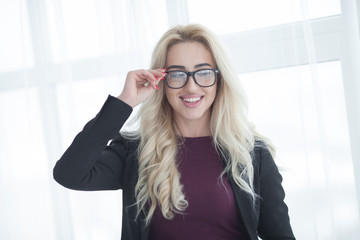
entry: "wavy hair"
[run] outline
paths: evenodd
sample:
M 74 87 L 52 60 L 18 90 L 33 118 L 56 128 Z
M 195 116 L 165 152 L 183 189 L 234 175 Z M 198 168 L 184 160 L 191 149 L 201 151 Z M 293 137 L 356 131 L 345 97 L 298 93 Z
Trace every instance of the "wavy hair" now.
M 215 63 L 219 71 L 217 95 L 212 106 L 211 121 L 211 133 L 215 146 L 225 163 L 225 168 L 220 177 L 225 174 L 233 178 L 236 184 L 244 191 L 250 195 L 254 203 L 257 196 L 254 191 L 253 180 L 254 172 L 250 153 L 254 148 L 256 138 L 262 139 L 273 153 L 273 148 L 269 141 L 258 133 L 247 118 L 247 105 L 245 96 L 237 76 L 230 63 L 218 39 L 213 33 L 203 26 L 194 24 L 183 26 L 176 26 L 167 31 L 158 42 L 153 52 L 151 64 L 151 69 L 159 69 L 165 66 L 167 51 L 173 45 L 182 42 L 198 42 L 204 45 L 212 54 Z M 183 192 L 183 187 L 180 181 L 180 174 L 177 167 L 178 140 L 182 136 L 177 136 L 178 130 L 173 118 L 173 111 L 165 95 L 164 82 L 159 82 L 159 93 L 154 94 L 141 105 L 136 119 L 140 122 L 139 128 L 134 134 L 140 141 L 138 149 L 138 181 L 135 190 L 136 194 L 137 218 L 142 211 L 145 215 L 145 223 L 149 225 L 157 205 L 166 219 L 172 219 L 175 213 L 182 213 L 188 205 Z

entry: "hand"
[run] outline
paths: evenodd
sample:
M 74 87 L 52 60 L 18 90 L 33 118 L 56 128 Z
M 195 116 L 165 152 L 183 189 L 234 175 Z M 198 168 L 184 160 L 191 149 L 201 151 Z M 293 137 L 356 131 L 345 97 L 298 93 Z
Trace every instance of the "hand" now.
M 133 108 L 145 100 L 153 94 L 154 90 L 158 90 L 157 84 L 166 76 L 165 69 L 157 69 L 155 70 L 136 70 L 128 72 L 122 93 L 118 97 L 118 98 L 129 105 Z

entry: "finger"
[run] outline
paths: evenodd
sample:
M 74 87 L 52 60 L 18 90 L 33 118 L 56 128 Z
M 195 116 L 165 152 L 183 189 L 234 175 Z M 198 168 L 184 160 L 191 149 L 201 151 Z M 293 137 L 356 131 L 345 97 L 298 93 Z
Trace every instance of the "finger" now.
M 146 79 L 146 81 L 150 82 L 152 86 L 155 90 L 159 90 L 159 88 L 157 84 L 159 83 L 159 81 L 163 80 L 167 73 L 163 72 L 166 70 L 164 69 L 157 69 L 153 70 L 148 70 L 144 72 L 142 72 L 142 77 Z
M 149 70 L 155 77 L 159 79 L 166 75 L 167 73 L 166 74 L 166 70 L 165 68 L 163 69 L 155 69 Z
M 157 89 L 157 81 L 158 81 L 156 77 L 155 77 L 153 73 L 152 73 L 148 70 L 139 70 L 137 73 L 139 78 L 139 82 L 138 80 L 139 85 L 144 86 L 144 85 L 147 81 L 156 91 Z M 147 83 L 146 85 L 148 85 Z
M 162 80 L 164 79 L 167 74 L 165 71 L 167 70 L 165 69 L 155 69 L 153 70 L 149 70 L 154 76 L 156 79 L 156 84 L 157 84 Z
M 144 86 L 144 84 L 148 85 L 149 83 L 149 82 L 146 77 L 145 77 L 141 75 L 140 75 L 138 76 L 137 77 L 136 84 L 139 88 L 140 87 Z

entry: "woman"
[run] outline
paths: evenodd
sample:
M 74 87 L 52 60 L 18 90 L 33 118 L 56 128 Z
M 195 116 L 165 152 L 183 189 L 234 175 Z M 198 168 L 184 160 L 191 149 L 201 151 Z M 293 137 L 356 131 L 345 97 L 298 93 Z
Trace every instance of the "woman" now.
M 282 179 L 267 146 L 272 145 L 256 132 L 246 117 L 246 106 L 241 89 L 237 84 L 236 72 L 229 67 L 229 62 L 217 39 L 210 31 L 199 25 L 176 26 L 164 34 L 155 48 L 152 57 L 151 70 L 136 70 L 128 73 L 122 93 L 117 98 L 109 96 L 98 115 L 87 124 L 54 167 L 54 179 L 65 187 L 80 190 L 123 190 L 123 216 L 122 239 L 256 239 L 258 235 L 263 239 L 295 239 L 290 226 L 287 207 L 283 200 L 285 196 L 281 183 Z M 131 114 L 133 108 L 142 103 L 138 116 L 140 125 L 137 131 L 130 133 L 118 133 L 122 126 Z

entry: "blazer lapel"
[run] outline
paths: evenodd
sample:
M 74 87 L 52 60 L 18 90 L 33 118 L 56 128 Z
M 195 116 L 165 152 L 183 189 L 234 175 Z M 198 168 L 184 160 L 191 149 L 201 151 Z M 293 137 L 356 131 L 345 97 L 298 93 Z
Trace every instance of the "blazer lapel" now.
M 257 234 L 257 227 L 255 213 L 254 206 L 253 206 L 251 198 L 243 191 L 240 188 L 235 182 L 232 177 L 229 177 L 229 181 L 233 191 L 237 206 L 244 224 L 249 236 L 252 240 L 256 240 L 258 239 Z

